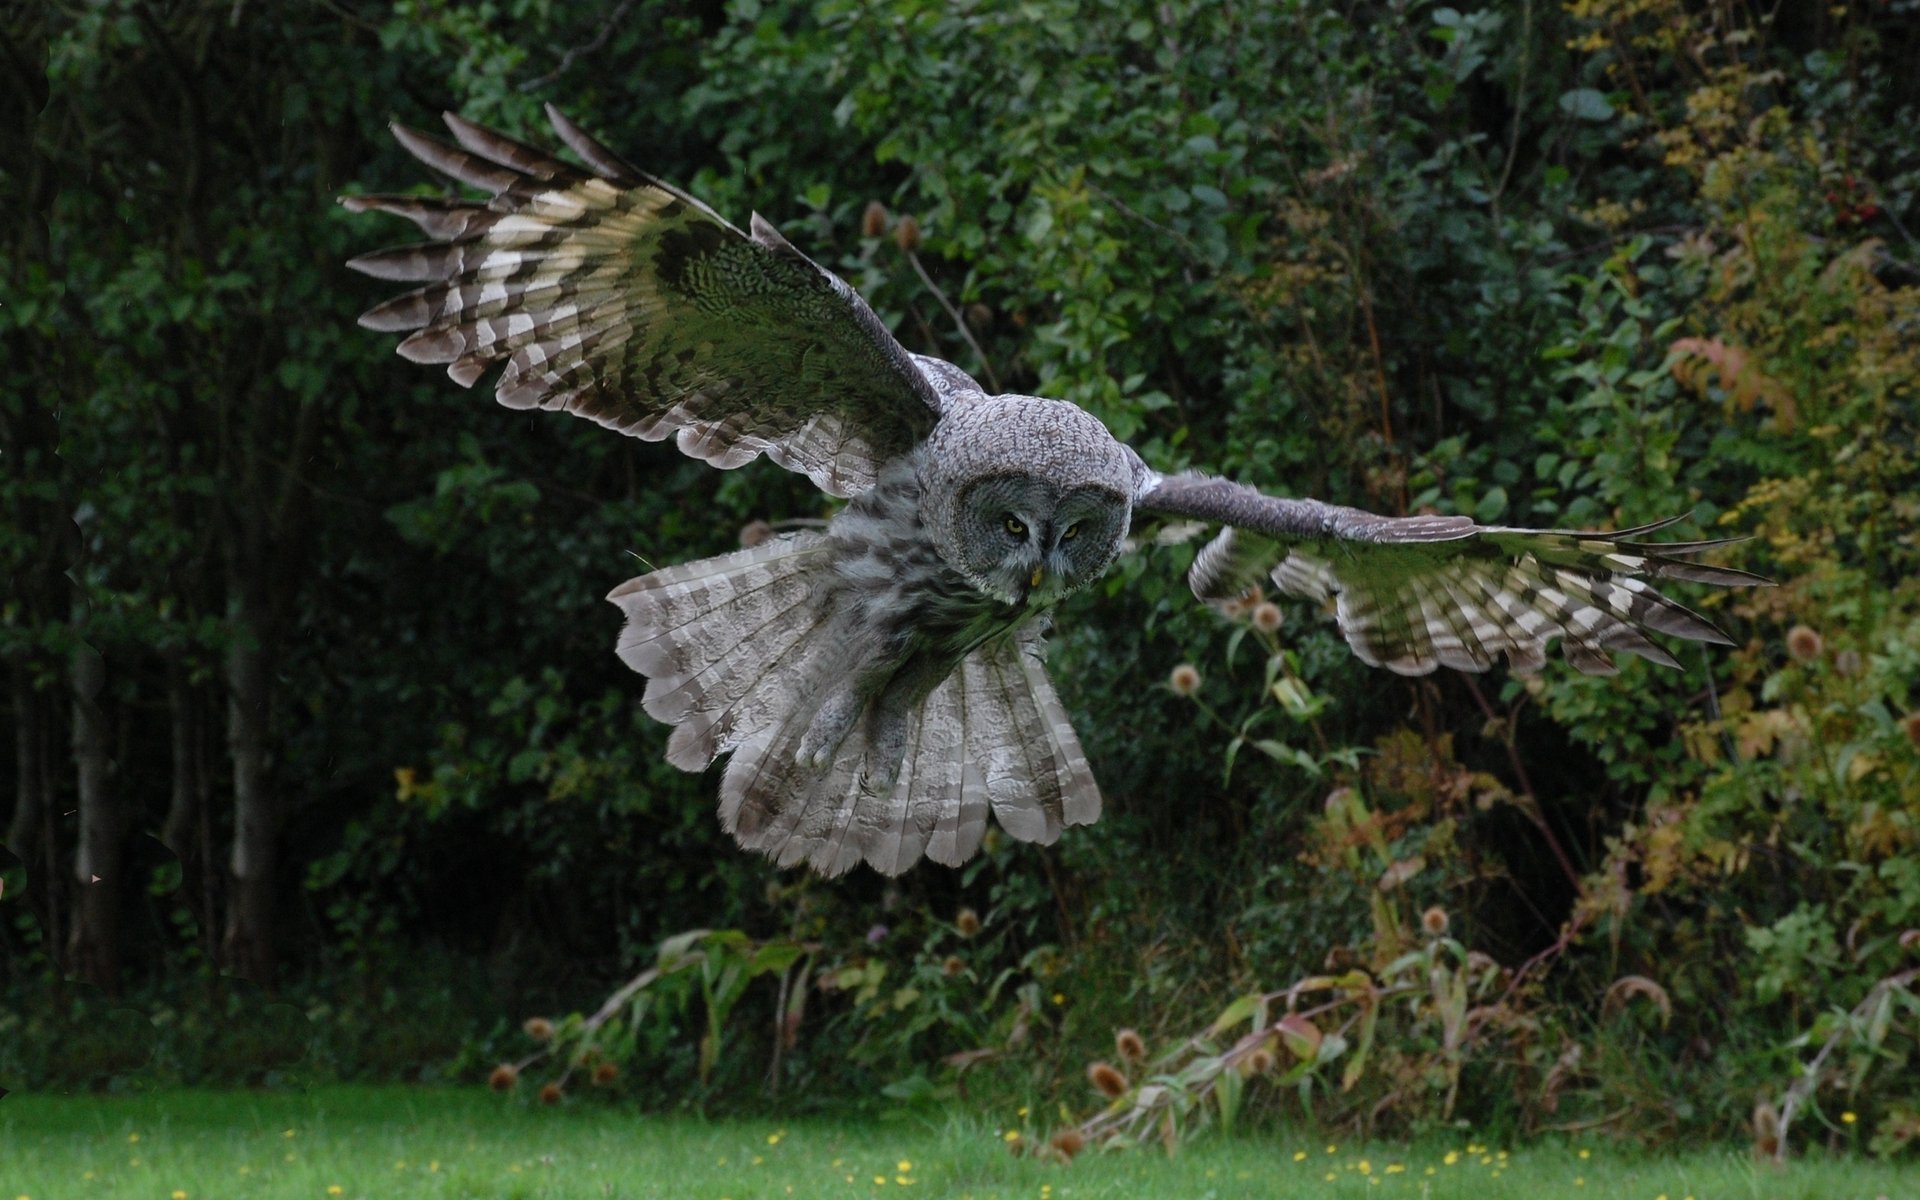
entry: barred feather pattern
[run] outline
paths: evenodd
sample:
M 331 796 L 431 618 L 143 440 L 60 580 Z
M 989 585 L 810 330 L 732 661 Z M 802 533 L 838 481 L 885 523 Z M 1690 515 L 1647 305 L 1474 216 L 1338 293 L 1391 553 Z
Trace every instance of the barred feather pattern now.
M 1439 667 L 1485 672 L 1502 653 L 1516 672 L 1538 671 L 1554 640 L 1573 667 L 1587 674 L 1616 674 L 1615 652 L 1632 654 L 1669 667 L 1679 663 L 1648 634 L 1658 633 L 1706 643 L 1730 644 L 1730 639 L 1704 617 L 1658 592 L 1647 580 L 1668 578 L 1733 586 L 1765 582 L 1744 572 L 1692 562 L 1688 557 L 1725 543 L 1719 541 L 1650 543 L 1634 539 L 1671 522 L 1618 533 L 1566 533 L 1468 525 L 1472 536 L 1433 541 L 1318 541 L 1302 545 L 1226 527 L 1196 556 L 1189 582 L 1201 600 L 1218 600 L 1244 592 L 1266 564 L 1279 560 L 1267 575 L 1281 593 L 1332 603 L 1343 636 L 1361 660 L 1408 676 L 1428 673 Z
M 837 875 L 862 861 L 893 876 L 924 857 L 955 866 L 976 853 L 990 814 L 1015 839 L 1050 844 L 1064 827 L 1098 819 L 1101 797 L 1071 723 L 1044 670 L 1041 611 L 999 603 L 966 586 L 938 555 L 920 519 L 916 458 L 909 455 L 838 515 L 825 534 L 790 534 L 735 553 L 657 571 L 625 583 L 608 597 L 628 614 L 617 652 L 628 665 L 649 678 L 643 702 L 649 715 L 674 726 L 666 757 L 679 768 L 698 771 L 730 753 L 720 789 L 720 821 L 743 846 L 765 853 L 784 866 L 804 862 L 822 874 Z M 825 767 L 803 761 L 801 742 L 839 690 L 852 686 L 861 703 Z
M 831 614 L 825 603 L 832 551 L 824 534 L 802 533 L 778 537 L 734 553 L 667 568 L 627 581 L 607 596 L 628 615 L 616 652 L 629 667 L 648 678 L 642 705 L 651 717 L 676 727 L 668 742 L 667 760 L 683 770 L 699 771 L 817 691 L 836 666 L 831 644 L 820 638 Z
M 884 875 L 899 875 L 923 857 L 956 867 L 976 854 L 991 815 L 1013 838 L 1050 845 L 1066 826 L 1092 823 L 1101 813 L 1100 793 L 1074 731 L 1041 663 L 1039 634 L 1008 635 L 970 652 L 907 716 L 906 752 L 889 787 L 875 788 L 869 723 L 852 732 L 824 772 L 801 764 L 796 752 L 805 721 L 793 720 L 767 728 L 735 752 L 721 784 L 721 821 L 744 847 L 764 852 L 783 867 L 803 863 L 827 877 L 843 873 L 863 861 Z
M 556 132 L 589 164 L 586 170 L 448 113 L 444 118 L 457 146 L 396 125 L 395 138 L 426 164 L 491 196 L 485 203 L 406 195 L 349 195 L 343 205 L 404 216 L 438 241 L 362 255 L 348 265 L 371 276 L 421 285 L 364 313 L 363 327 L 408 334 L 398 352 L 415 362 L 444 364 L 454 381 L 470 387 L 493 365 L 505 363 L 495 394 L 504 406 L 564 410 L 649 441 L 673 437 L 681 451 L 718 467 L 733 468 L 763 454 L 837 496 L 852 496 L 874 484 L 882 463 L 910 450 L 933 427 L 959 368 L 908 354 L 853 290 L 799 252 L 756 215 L 748 236 L 693 197 L 627 165 L 549 106 Z

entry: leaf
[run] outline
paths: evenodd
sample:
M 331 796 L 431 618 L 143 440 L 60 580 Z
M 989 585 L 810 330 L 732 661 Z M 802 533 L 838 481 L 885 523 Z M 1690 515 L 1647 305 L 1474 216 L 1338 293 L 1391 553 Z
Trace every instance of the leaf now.
M 1360 1016 L 1359 1039 L 1356 1051 L 1343 1070 L 1340 1087 L 1342 1092 L 1349 1091 L 1358 1082 L 1364 1070 L 1369 1053 L 1373 1043 L 1379 1010 L 1377 1006 L 1369 1000 Z
M 1307 1062 L 1317 1062 L 1325 1038 L 1321 1031 L 1309 1018 L 1297 1013 L 1287 1013 L 1276 1026 L 1283 1044 L 1296 1059 Z
M 1558 102 L 1561 110 L 1578 119 L 1598 122 L 1610 119 L 1615 113 L 1615 108 L 1604 93 L 1594 88 L 1578 88 L 1562 93 Z
M 1192 195 L 1204 205 L 1222 210 L 1228 206 L 1228 200 L 1225 194 L 1217 188 L 1207 184 L 1195 184 L 1189 189 Z
M 1220 1113 L 1221 1125 L 1224 1132 L 1231 1135 L 1244 1090 L 1244 1079 L 1236 1070 L 1223 1070 L 1216 1078 L 1213 1095 Z
M 1209 1027 L 1208 1036 L 1217 1037 L 1253 1016 L 1262 999 L 1261 993 L 1249 993 L 1239 997 L 1228 1006 L 1213 1022 Z
M 1349 1044 L 1345 1037 L 1337 1033 L 1329 1033 L 1322 1039 L 1314 1061 L 1315 1066 L 1331 1062 L 1346 1052 Z
M 697 956 L 692 949 L 695 943 L 706 937 L 711 931 L 704 929 L 695 929 L 678 934 L 661 942 L 657 957 L 662 972 L 677 970 L 690 964 Z
M 1377 885 L 1380 892 L 1390 892 L 1397 889 L 1420 872 L 1426 865 L 1423 856 L 1416 855 L 1394 862 L 1380 876 Z
M 1663 1027 L 1672 1017 L 1672 1006 L 1667 991 L 1658 983 L 1643 975 L 1631 974 L 1617 979 L 1608 989 L 1603 1000 L 1602 1011 L 1603 1020 L 1625 1006 L 1626 1002 L 1636 996 L 1646 997 L 1659 1010 Z
M 757 975 L 762 973 L 783 971 L 799 959 L 804 952 L 803 946 L 792 942 L 772 942 L 757 948 L 750 957 L 748 970 L 752 974 Z

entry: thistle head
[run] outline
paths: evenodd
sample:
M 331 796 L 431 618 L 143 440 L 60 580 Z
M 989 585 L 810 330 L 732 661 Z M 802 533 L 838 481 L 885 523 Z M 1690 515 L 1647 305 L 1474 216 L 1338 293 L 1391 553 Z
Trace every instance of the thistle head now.
M 1116 1099 L 1125 1094 L 1129 1087 L 1127 1077 L 1117 1068 L 1103 1061 L 1096 1061 L 1088 1066 L 1087 1073 L 1090 1082 L 1094 1088 L 1110 1099 Z
M 1823 638 L 1815 629 L 1803 624 L 1793 626 L 1788 632 L 1786 642 L 1789 653 L 1794 659 L 1804 662 L 1810 661 L 1820 656 L 1824 646 Z
M 1190 663 L 1181 663 L 1173 668 L 1168 679 L 1168 686 L 1177 696 L 1190 697 L 1196 693 L 1201 683 L 1200 672 Z

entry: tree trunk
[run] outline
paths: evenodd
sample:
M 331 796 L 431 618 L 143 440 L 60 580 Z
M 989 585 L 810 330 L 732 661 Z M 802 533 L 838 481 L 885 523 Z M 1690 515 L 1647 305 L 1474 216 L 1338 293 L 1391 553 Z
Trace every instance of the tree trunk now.
M 229 745 L 232 764 L 235 819 L 230 864 L 233 886 L 229 899 L 222 957 L 228 972 L 264 985 L 270 982 L 273 965 L 274 899 L 281 806 L 269 780 L 271 671 L 255 604 L 249 601 L 242 586 L 235 641 L 227 660 L 229 695 Z
M 16 723 L 16 801 L 7 826 L 5 846 L 26 868 L 28 879 L 27 901 L 42 926 L 41 945 L 57 975 L 62 967 L 62 873 L 57 848 L 56 827 L 52 817 L 54 789 L 50 762 L 51 722 L 45 697 L 33 684 L 30 661 L 16 662 L 11 681 L 12 705 Z
M 73 694 L 73 754 L 76 771 L 79 826 L 72 870 L 79 894 L 70 933 L 68 960 L 70 971 L 111 994 L 117 991 L 119 961 L 118 922 L 127 821 L 124 803 L 112 781 L 111 741 L 107 717 L 100 703 L 105 681 L 105 663 L 98 651 L 84 645 L 72 657 L 71 681 Z
M 217 930 L 208 866 L 211 856 L 208 810 L 209 791 L 206 765 L 205 726 L 202 690 L 193 685 L 188 667 L 176 663 L 171 670 L 168 693 L 171 722 L 171 786 L 169 807 L 159 840 L 176 855 L 181 865 L 180 900 L 192 910 L 211 962 L 213 947 L 211 940 Z
M 47 818 L 48 802 L 45 787 L 48 774 L 41 758 L 45 748 L 40 696 L 34 687 L 26 664 L 20 663 L 11 676 L 11 699 L 15 722 L 16 758 L 16 800 L 8 822 L 5 845 L 32 873 L 49 865 L 38 862 L 43 826 Z

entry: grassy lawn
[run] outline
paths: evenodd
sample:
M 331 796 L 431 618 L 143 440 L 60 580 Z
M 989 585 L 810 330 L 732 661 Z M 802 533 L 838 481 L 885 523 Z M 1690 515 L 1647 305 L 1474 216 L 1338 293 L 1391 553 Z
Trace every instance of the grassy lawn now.
M 996 1129 L 969 1118 L 786 1122 L 637 1116 L 595 1107 L 534 1109 L 480 1091 L 329 1087 L 304 1094 L 181 1092 L 122 1097 L 10 1096 L 0 1102 L 0 1200 L 294 1200 L 450 1198 L 774 1198 L 911 1196 L 1059 1200 L 1131 1197 L 1454 1197 L 1463 1200 L 1548 1200 L 1555 1197 L 1806 1200 L 1912 1200 L 1920 1195 L 1920 1168 L 1850 1160 L 1797 1163 L 1784 1171 L 1756 1166 L 1742 1153 L 1721 1148 L 1653 1158 L 1595 1143 L 1543 1145 L 1509 1152 L 1467 1141 L 1454 1145 L 1333 1145 L 1284 1136 L 1207 1137 L 1171 1160 L 1159 1151 L 1084 1155 L 1070 1165 L 1034 1162 L 1007 1154 Z

